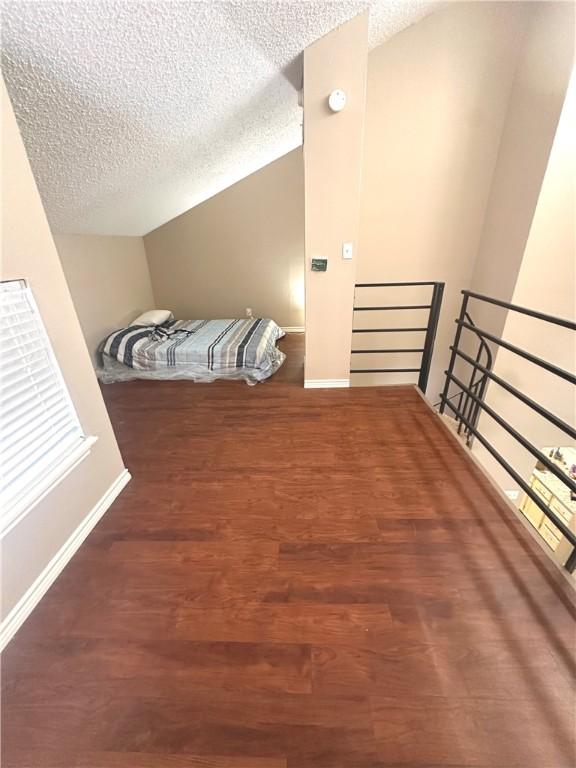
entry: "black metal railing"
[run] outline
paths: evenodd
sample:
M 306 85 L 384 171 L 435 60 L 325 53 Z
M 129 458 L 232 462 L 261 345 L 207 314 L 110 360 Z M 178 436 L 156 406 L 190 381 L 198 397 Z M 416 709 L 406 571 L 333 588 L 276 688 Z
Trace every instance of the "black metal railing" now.
M 465 417 L 467 424 L 462 420 L 458 419 L 458 434 L 464 434 L 467 446 L 472 447 L 474 439 L 472 428 L 476 426 L 480 417 L 480 407 L 471 394 L 477 395 L 480 400 L 484 399 L 486 387 L 489 380 L 487 373 L 492 368 L 493 360 L 492 351 L 481 335 L 476 335 L 479 342 L 476 354 L 468 385 L 471 395 L 462 388 L 452 399 L 459 395 L 458 409 Z M 475 324 L 467 311 L 464 318 L 475 328 Z M 480 376 L 476 375 L 480 369 Z
M 473 324 L 468 313 L 469 300 L 473 299 L 487 303 L 555 325 L 576 331 L 576 323 L 560 318 L 469 291 L 464 290 L 460 315 L 456 322 L 457 327 L 454 342 L 450 348 L 451 356 L 440 404 L 440 414 L 447 407 L 455 414 L 455 418 L 475 437 L 564 536 L 574 548 L 565 565 L 569 573 L 576 569 L 576 535 L 546 504 L 543 500 L 478 429 L 478 420 L 482 412 L 487 414 L 537 460 L 539 464 L 555 475 L 571 492 L 576 494 L 576 482 L 489 405 L 484 401 L 487 382 L 492 381 L 570 437 L 576 441 L 576 429 L 491 371 L 491 355 L 486 365 L 480 362 L 479 354 L 475 359 L 459 348 L 463 331 L 468 330 L 485 341 L 505 349 L 537 366 L 576 386 L 576 375 L 536 356 Z M 477 370 L 481 377 L 466 384 L 453 372 L 458 359 L 473 367 L 473 376 Z M 454 395 L 449 395 L 452 384 L 458 388 L 460 396 L 457 407 L 453 403 Z M 480 386 L 476 386 L 479 381 L 485 382 Z
M 422 392 L 426 392 L 441 307 L 445 282 L 392 282 L 390 283 L 357 283 L 354 288 L 380 288 L 422 286 L 432 286 L 432 295 L 428 304 L 391 305 L 375 306 L 354 306 L 354 312 L 418 310 L 429 310 L 426 325 L 418 327 L 407 327 L 365 328 L 353 329 L 353 333 L 398 333 L 415 332 L 426 333 L 422 347 L 412 348 L 353 349 L 351 354 L 421 353 L 420 367 L 396 368 L 372 368 L 366 369 L 350 368 L 350 374 L 381 373 L 405 373 L 410 372 L 419 373 L 418 386 Z

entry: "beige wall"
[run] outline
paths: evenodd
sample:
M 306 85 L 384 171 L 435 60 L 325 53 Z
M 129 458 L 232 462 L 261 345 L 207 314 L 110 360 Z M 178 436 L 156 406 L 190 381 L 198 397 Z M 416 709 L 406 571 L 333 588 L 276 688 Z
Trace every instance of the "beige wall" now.
M 362 179 L 358 282 L 437 280 L 447 282 L 428 394 L 433 399 L 440 390 L 460 300 L 460 290 L 469 286 L 480 239 L 511 88 L 529 12 L 528 3 L 452 3 L 373 50 L 369 56 L 365 146 Z M 365 289 L 358 291 L 358 301 L 365 304 L 425 303 L 430 291 Z M 425 334 L 356 334 L 354 347 L 420 347 Z M 426 312 L 357 313 L 356 328 L 367 323 L 419 327 L 425 324 Z M 355 355 L 353 361 L 358 367 L 418 367 L 419 355 Z M 416 380 L 418 374 L 353 375 L 353 384 L 396 383 Z
M 148 266 L 142 237 L 79 235 L 55 235 L 54 239 L 87 345 L 93 361 L 97 365 L 96 351 L 101 340 L 113 331 L 127 325 L 139 314 L 155 306 Z
M 144 240 L 157 306 L 171 310 L 180 318 L 244 317 L 246 307 L 251 307 L 255 316 L 272 317 L 280 326 L 303 327 L 303 274 L 304 252 L 303 183 L 302 150 L 297 149 L 145 236 Z
M 99 437 L 89 455 L 13 529 L 2 539 L 2 615 L 6 616 L 36 579 L 57 552 L 123 471 L 123 464 L 91 364 L 90 359 L 19 132 L 5 87 L 2 81 L 2 247 L 1 280 L 26 279 L 32 289 L 65 380 L 86 434 Z
M 349 378 L 353 294 L 356 265 L 356 258 L 346 262 L 341 255 L 343 241 L 352 241 L 357 252 L 359 199 L 365 106 L 368 16 L 365 12 L 318 40 L 304 51 L 304 145 L 306 245 L 306 343 L 305 378 L 306 382 L 328 380 L 347 383 Z M 344 90 L 348 97 L 344 111 L 332 114 L 327 103 L 328 96 L 335 87 Z M 328 258 L 328 272 L 310 272 L 310 262 L 313 257 Z
M 513 293 L 563 103 L 574 58 L 574 5 L 570 3 L 529 3 L 529 22 L 518 62 L 491 187 L 491 191 L 471 284 L 471 290 L 510 301 Z M 478 324 L 497 334 L 501 333 L 507 314 L 473 302 L 471 309 Z
M 512 299 L 512 303 L 576 321 L 576 196 L 575 192 L 576 174 L 576 82 L 573 77 L 566 99 L 539 197 Z M 505 350 L 500 350 L 496 360 L 494 372 L 570 424 L 576 424 L 576 404 L 574 400 L 574 387 Z M 550 325 L 510 311 L 504 327 L 503 338 L 512 343 L 571 372 L 576 371 L 576 351 L 573 331 Z M 572 445 L 568 437 L 493 383 L 488 391 L 487 402 L 519 431 L 539 447 Z M 527 480 L 536 461 L 486 415 L 480 420 L 479 429 Z M 504 489 L 519 488 L 479 444 L 475 444 L 475 452 Z

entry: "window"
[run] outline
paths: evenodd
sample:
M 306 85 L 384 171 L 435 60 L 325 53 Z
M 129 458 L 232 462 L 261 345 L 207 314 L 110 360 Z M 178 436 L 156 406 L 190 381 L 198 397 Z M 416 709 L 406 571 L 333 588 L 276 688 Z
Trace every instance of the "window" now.
M 0 283 L 0 532 L 5 533 L 60 479 L 86 454 L 93 441 L 85 437 L 57 363 L 31 291 L 23 279 Z

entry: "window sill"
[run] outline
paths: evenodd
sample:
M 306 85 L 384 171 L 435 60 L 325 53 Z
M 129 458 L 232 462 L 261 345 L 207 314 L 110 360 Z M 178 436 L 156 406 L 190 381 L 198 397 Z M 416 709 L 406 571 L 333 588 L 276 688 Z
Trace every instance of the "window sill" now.
M 2 519 L 0 525 L 0 540 L 4 537 L 43 499 L 80 463 L 87 457 L 98 438 L 93 436 L 85 438 L 65 456 L 51 472 L 29 490 L 27 494 L 19 499 L 7 509 L 3 511 Z

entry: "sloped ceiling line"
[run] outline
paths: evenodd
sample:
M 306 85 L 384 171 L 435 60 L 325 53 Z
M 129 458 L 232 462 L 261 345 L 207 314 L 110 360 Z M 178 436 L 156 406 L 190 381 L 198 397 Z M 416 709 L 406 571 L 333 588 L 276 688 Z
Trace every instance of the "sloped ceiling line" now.
M 314 0 L 287 2 L 156 0 L 15 0 L 2 4 L 2 38 L 3 72 L 52 229 L 62 232 L 143 235 L 302 144 L 301 115 L 297 94 L 302 81 L 302 51 L 307 45 L 370 6 L 370 42 L 373 47 L 431 12 L 440 3 L 379 0 Z

